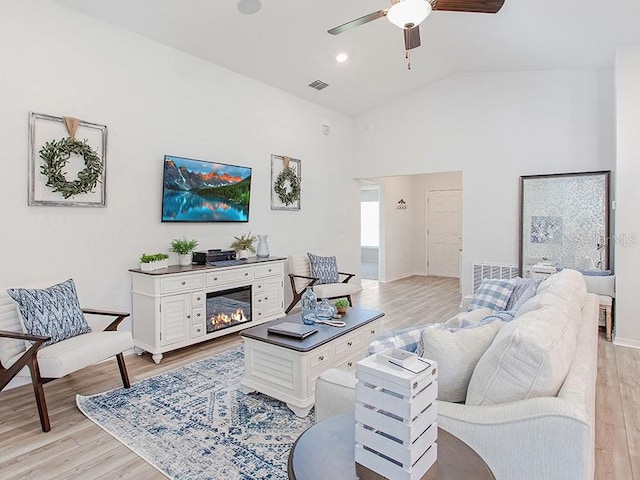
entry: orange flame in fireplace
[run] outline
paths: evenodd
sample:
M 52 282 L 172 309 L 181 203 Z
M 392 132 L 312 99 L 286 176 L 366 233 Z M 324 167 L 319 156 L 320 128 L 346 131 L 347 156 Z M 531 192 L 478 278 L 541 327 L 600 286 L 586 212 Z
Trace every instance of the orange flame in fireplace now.
M 217 328 L 231 324 L 247 322 L 248 320 L 244 313 L 243 309 L 240 306 L 234 313 L 230 314 L 222 313 L 212 314 L 210 321 L 213 326 Z

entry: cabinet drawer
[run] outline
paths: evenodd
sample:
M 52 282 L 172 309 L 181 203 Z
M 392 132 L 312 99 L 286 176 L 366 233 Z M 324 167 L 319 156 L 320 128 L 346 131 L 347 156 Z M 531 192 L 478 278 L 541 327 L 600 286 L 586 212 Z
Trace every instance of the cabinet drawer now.
M 194 289 L 203 287 L 203 278 L 202 274 L 197 274 L 193 275 L 180 275 L 161 279 L 161 293 L 165 294 L 170 293 Z
M 365 340 L 366 338 L 367 345 L 371 339 L 381 333 L 381 320 L 377 320 L 373 322 L 363 327 L 362 326 L 363 336 Z
M 365 357 L 363 352 L 340 362 L 336 364 L 334 368 L 345 370 L 355 370 L 357 362 Z
M 196 292 L 192 293 L 192 305 L 195 307 L 203 305 L 206 297 L 206 295 L 203 290 L 198 292 Z
M 192 311 L 191 320 L 192 324 L 200 323 L 204 323 L 205 319 L 205 309 L 203 308 L 194 308 Z
M 209 273 L 206 274 L 206 283 L 207 287 L 213 287 L 219 285 L 224 285 L 224 284 L 253 279 L 253 270 L 250 266 L 246 268 L 241 268 Z
M 271 262 L 265 265 L 259 265 L 255 266 L 255 278 L 262 278 L 270 276 L 282 275 L 284 271 L 284 267 L 282 262 Z
M 321 371 L 325 369 L 330 367 L 333 361 L 333 350 L 331 345 L 322 347 L 311 353 L 310 360 L 310 368 L 313 374 L 313 369 L 318 369 Z
M 359 332 L 354 332 L 354 333 L 344 336 L 344 338 L 338 338 L 335 342 L 335 354 L 337 358 L 347 355 L 348 356 L 353 356 L 357 352 L 363 349 L 364 343 L 361 339 Z
M 196 324 L 192 325 L 191 330 L 191 338 L 196 338 L 204 335 L 205 331 L 205 328 L 203 323 L 199 323 L 201 324 Z

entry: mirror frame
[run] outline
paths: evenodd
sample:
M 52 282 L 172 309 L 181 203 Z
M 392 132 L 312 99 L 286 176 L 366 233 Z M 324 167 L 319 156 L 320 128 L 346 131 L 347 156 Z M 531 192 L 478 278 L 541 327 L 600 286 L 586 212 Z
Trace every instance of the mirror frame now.
M 544 179 L 555 180 L 561 178 L 578 178 L 588 176 L 600 176 L 604 177 L 604 202 L 605 207 L 604 216 L 604 225 L 605 229 L 604 238 L 604 246 L 603 263 L 602 270 L 609 269 L 611 252 L 610 248 L 610 186 L 611 170 L 601 171 L 553 174 L 520 176 L 520 195 L 519 228 L 519 266 L 521 278 L 525 276 L 524 265 L 524 251 L 523 253 L 524 241 L 523 237 L 524 231 L 525 183 L 529 180 L 537 180 Z M 566 200 L 571 202 L 571 199 Z

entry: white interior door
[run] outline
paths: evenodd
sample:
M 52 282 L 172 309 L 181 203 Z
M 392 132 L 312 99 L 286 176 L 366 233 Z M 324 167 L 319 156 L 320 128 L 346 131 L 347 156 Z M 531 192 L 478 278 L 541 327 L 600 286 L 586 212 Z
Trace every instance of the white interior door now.
M 427 255 L 428 261 L 428 274 L 441 276 L 454 277 L 460 277 L 460 253 L 462 246 L 462 190 L 434 190 L 428 192 L 427 205 L 428 218 L 427 223 L 428 251 Z

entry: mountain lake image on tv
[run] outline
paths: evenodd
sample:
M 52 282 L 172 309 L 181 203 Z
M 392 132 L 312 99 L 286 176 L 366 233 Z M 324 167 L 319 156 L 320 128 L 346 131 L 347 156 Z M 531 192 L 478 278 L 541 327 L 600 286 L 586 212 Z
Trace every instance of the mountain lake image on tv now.
M 166 155 L 164 161 L 162 216 L 162 222 L 248 222 L 251 178 L 251 168 Z

